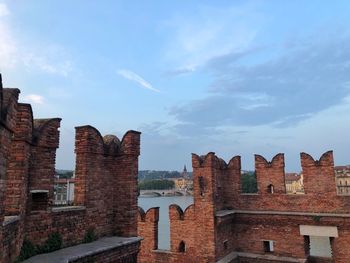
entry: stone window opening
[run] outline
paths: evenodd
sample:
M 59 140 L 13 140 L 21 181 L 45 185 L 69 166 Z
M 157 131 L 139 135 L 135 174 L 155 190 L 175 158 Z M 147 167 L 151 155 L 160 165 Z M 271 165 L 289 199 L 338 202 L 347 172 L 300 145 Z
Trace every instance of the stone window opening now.
M 270 253 L 274 251 L 274 241 L 270 240 L 264 240 L 263 242 L 264 252 L 266 253 Z
M 181 241 L 178 248 L 178 252 L 182 253 L 186 252 L 186 246 L 184 241 Z
M 226 241 L 223 241 L 224 250 L 227 250 L 228 248 L 228 240 L 224 240 Z
M 30 190 L 31 196 L 31 210 L 34 211 L 46 210 L 48 206 L 48 191 L 46 190 L 32 190 L 31 192 Z
M 268 193 L 273 194 L 274 192 L 274 187 L 271 183 L 269 186 L 268 184 L 268 190 L 267 188 Z
M 200 177 L 199 175 L 198 180 L 200 191 L 200 195 L 203 196 L 204 196 L 204 179 L 201 175 Z

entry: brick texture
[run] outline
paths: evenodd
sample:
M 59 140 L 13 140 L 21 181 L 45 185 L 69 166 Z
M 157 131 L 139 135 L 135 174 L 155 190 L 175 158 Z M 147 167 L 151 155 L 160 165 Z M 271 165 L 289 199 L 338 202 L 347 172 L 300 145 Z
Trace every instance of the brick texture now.
M 335 182 L 333 152 L 329 150 L 316 160 L 306 153 L 301 153 L 301 165 L 304 178 L 305 194 L 299 195 L 287 194 L 285 186 L 284 155 L 279 153 L 270 161 L 259 155 L 255 155 L 255 170 L 257 178 L 258 190 L 257 194 L 247 194 L 241 193 L 241 161 L 239 156 L 233 157 L 228 164 L 213 153 L 202 156 L 193 154 L 192 159 L 194 187 L 194 204 L 183 212 L 176 204 L 169 207 L 171 250 L 167 251 L 151 250 L 146 243 L 156 241 L 150 236 L 145 236 L 139 257 L 140 262 L 147 262 L 143 255 L 147 255 L 154 262 L 216 262 L 231 253 L 238 253 L 249 254 L 254 256 L 241 256 L 233 262 L 285 262 L 284 258 L 306 262 L 325 262 L 346 263 L 350 262 L 350 225 L 350 197 L 337 195 Z M 332 259 L 326 259 L 310 257 L 309 237 L 300 235 L 300 225 L 321 226 L 336 226 L 339 236 L 330 238 L 332 253 Z M 274 252 L 265 252 L 263 241 L 272 240 L 274 245 Z M 186 243 L 186 249 L 185 253 L 179 253 L 179 245 L 182 240 Z M 149 225 L 139 223 L 139 233 Z M 267 258 L 268 254 L 276 258 L 273 260 Z
M 76 140 L 75 144 L 76 162 L 76 175 L 75 206 L 68 209 L 57 209 L 52 207 L 54 192 L 54 182 L 56 155 L 56 151 L 59 146 L 59 136 L 60 118 L 42 119 L 34 119 L 31 105 L 18 102 L 20 90 L 3 88 L 0 74 L 0 263 L 12 262 L 19 254 L 24 237 L 37 245 L 43 244 L 51 233 L 58 232 L 62 237 L 64 246 L 69 246 L 81 243 L 88 230 L 92 228 L 98 237 L 118 235 L 126 237 L 137 236 L 137 187 L 138 157 L 140 153 L 140 133 L 135 131 L 128 131 L 120 141 L 116 136 L 110 135 L 102 137 L 98 130 L 90 126 L 76 127 Z M 121 250 L 101 255 L 94 255 L 88 260 L 96 262 L 132 262 L 136 260 L 139 244 L 135 244 Z

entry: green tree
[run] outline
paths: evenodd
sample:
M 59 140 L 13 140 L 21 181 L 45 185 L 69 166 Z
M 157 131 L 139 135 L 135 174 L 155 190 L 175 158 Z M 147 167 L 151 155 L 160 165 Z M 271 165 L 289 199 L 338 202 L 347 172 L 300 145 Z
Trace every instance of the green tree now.
M 246 173 L 243 173 L 241 176 L 241 185 L 242 193 L 257 193 L 258 189 L 257 188 L 257 182 L 255 172 L 250 172 Z
M 146 180 L 139 183 L 139 189 L 142 190 L 160 190 L 173 189 L 175 185 L 175 184 L 173 181 L 169 180 Z

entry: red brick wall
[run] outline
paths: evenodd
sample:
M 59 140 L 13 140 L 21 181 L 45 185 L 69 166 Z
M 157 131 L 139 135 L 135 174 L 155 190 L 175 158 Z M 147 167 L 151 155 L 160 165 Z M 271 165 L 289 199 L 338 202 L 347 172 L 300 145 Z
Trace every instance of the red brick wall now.
M 350 213 L 349 197 L 336 195 L 336 189 L 334 172 L 333 153 L 330 151 L 322 155 L 319 161 L 315 161 L 308 155 L 304 153 L 301 154 L 301 163 L 303 171 L 305 194 L 301 195 L 286 194 L 284 176 L 284 158 L 283 154 L 276 155 L 270 163 L 266 159 L 259 155 L 255 155 L 255 167 L 258 184 L 258 194 L 245 194 L 241 193 L 240 179 L 241 169 L 240 158 L 236 156 L 227 164 L 222 160 L 216 157 L 215 155 L 212 168 L 213 180 L 216 184 L 213 188 L 215 207 L 216 210 L 229 209 L 258 210 L 316 212 Z M 268 192 L 268 185 L 273 185 L 273 193 Z
M 128 131 L 121 142 L 114 136 L 106 136 L 104 139 L 97 130 L 90 126 L 76 127 L 76 153 L 77 157 L 76 164 L 75 203 L 78 205 L 85 205 L 88 211 L 88 215 L 92 214 L 91 222 L 100 235 L 115 234 L 128 237 L 137 235 L 137 183 L 138 161 L 140 142 L 140 132 Z
M 14 133 L 15 133 L 17 116 L 17 103 L 19 90 L 15 89 L 2 89 L 1 76 L 0 77 L 0 91 L 1 95 L 0 98 L 1 102 L 0 119 L 0 252 L 0 262 L 8 262 L 14 260 L 18 253 L 23 239 L 23 224 L 18 221 L 9 224 L 4 222 L 4 216 L 7 215 L 10 209 L 7 206 L 8 199 L 7 196 L 7 186 L 14 186 L 8 183 L 9 176 L 7 172 L 9 167 L 13 167 L 11 164 L 12 141 Z
M 269 190 L 273 191 L 273 194 L 286 194 L 285 182 L 285 178 L 284 167 L 285 167 L 284 160 L 284 155 L 280 153 L 273 157 L 272 161 L 268 162 L 265 158 L 259 155 L 255 155 L 255 170 L 257 179 L 258 189 L 258 193 L 265 195 L 270 195 Z
M 235 251 L 237 246 L 235 230 L 236 229 L 231 217 L 228 218 L 224 220 L 217 220 L 216 229 L 217 232 L 216 237 L 216 258 L 222 258 L 233 251 Z
M 23 232 L 23 228 L 21 225 L 20 221 L 14 221 L 14 222 L 7 224 L 3 227 L 3 238 L 1 243 L 2 249 L 0 255 L 0 262 L 13 262 L 16 258 L 20 251 L 20 250 L 22 243 L 24 233 Z
M 120 144 L 120 150 L 121 154 L 118 155 L 115 160 L 115 164 L 113 168 L 115 184 L 114 199 L 116 202 L 114 203 L 115 213 L 115 220 L 120 223 L 115 226 L 115 230 L 118 235 L 129 237 L 137 235 L 138 209 L 137 204 L 138 192 L 137 188 L 138 182 L 137 183 L 138 173 L 138 157 L 140 154 L 140 133 L 136 131 L 128 131 L 123 137 Z
M 154 250 L 158 249 L 158 231 L 159 211 L 159 207 L 149 209 L 145 214 L 142 208 L 138 208 L 138 236 L 142 237 L 140 252 L 138 255 L 138 262 L 141 263 L 155 262 L 155 257 L 153 251 Z
M 214 262 L 234 251 L 247 253 L 264 254 L 263 240 L 274 240 L 274 251 L 272 255 L 302 259 L 306 259 L 309 255 L 307 239 L 300 235 L 299 225 L 338 226 L 339 237 L 332 239 L 333 262 L 349 263 L 350 253 L 346 248 L 350 246 L 350 217 L 328 216 L 313 216 L 319 213 L 350 213 L 349 197 L 336 195 L 332 152 L 326 152 L 319 161 L 315 161 L 308 155 L 301 153 L 301 163 L 305 180 L 305 195 L 294 195 L 285 193 L 284 175 L 284 154 L 278 154 L 269 162 L 261 156 L 255 155 L 255 164 L 259 193 L 247 195 L 240 192 L 241 165 L 239 156 L 233 157 L 228 165 L 212 153 L 202 156 L 193 155 L 194 195 L 194 203 L 184 214 L 179 206 L 173 205 L 169 206 L 169 211 L 171 234 L 171 251 L 152 251 L 148 249 L 148 257 L 140 253 L 141 262 Z M 221 217 L 216 217 L 215 212 L 231 208 L 237 212 Z M 238 262 L 273 262 L 266 259 L 253 259 L 246 257 L 241 257 Z M 184 253 L 179 253 L 178 249 L 180 241 L 184 241 L 188 250 Z M 149 228 L 150 224 L 146 222 L 139 223 L 139 233 L 142 237 L 142 229 Z M 144 250 L 150 240 L 146 234 L 141 251 Z M 268 185 L 273 185 L 273 194 L 268 191 Z M 293 215 L 287 212 L 300 212 Z M 276 214 L 278 211 L 287 214 Z M 312 213 L 307 216 L 301 213 Z M 153 261 L 146 261 L 149 257 Z
M 32 113 L 30 105 L 26 104 L 18 104 L 16 117 L 17 119 L 14 136 L 10 148 L 8 156 L 9 160 L 9 164 L 7 168 L 7 185 L 5 206 L 6 210 L 6 215 L 15 215 L 24 214 L 27 196 L 28 176 L 28 171 L 30 163 L 30 146 L 32 134 Z
M 198 245 L 195 239 L 195 232 L 193 231 L 196 227 L 195 215 L 194 210 L 194 205 L 188 206 L 184 212 L 178 205 L 172 205 L 169 207 L 170 229 L 170 250 L 173 252 L 179 252 L 180 243 L 183 242 L 185 245 L 185 253 L 194 255 L 196 254 L 197 246 Z
M 11 144 L 11 140 L 12 132 L 0 123 L 0 224 L 3 220 L 3 219 L 5 212 L 5 206 L 4 201 L 5 203 L 6 181 L 6 170 L 8 159 L 9 153 L 9 149 Z M 0 230 L 1 228 L 1 223 L 0 225 Z
M 56 118 L 54 119 L 46 119 L 34 120 L 33 141 L 34 145 L 31 147 L 30 158 L 31 158 L 30 163 L 29 174 L 30 172 L 29 181 L 29 190 L 48 190 L 48 200 L 51 205 L 53 198 L 53 190 L 55 170 L 56 152 L 59 145 L 59 131 L 60 123 L 61 119 Z
M 215 240 L 216 236 L 215 219 L 215 201 L 219 193 L 216 187 L 217 170 L 221 167 L 222 163 L 218 161 L 214 153 L 208 153 L 206 156 L 202 157 L 192 154 L 193 177 L 194 183 L 194 200 L 195 222 L 195 226 L 201 226 L 199 229 L 198 227 L 194 228 L 196 241 L 202 245 L 197 247 L 197 256 L 199 256 L 203 262 L 215 262 Z
M 111 136 L 103 138 L 97 130 L 90 126 L 76 127 L 76 168 L 75 191 L 75 204 L 84 207 L 77 210 L 67 210 L 51 211 L 51 207 L 40 211 L 30 211 L 30 203 L 28 207 L 28 212 L 26 223 L 26 232 L 30 240 L 37 244 L 43 243 L 50 233 L 58 232 L 62 235 L 65 246 L 81 243 L 88 229 L 92 229 L 99 237 L 111 235 L 132 236 L 137 236 L 137 224 L 126 223 L 119 218 L 129 218 L 133 222 L 137 207 L 136 192 L 135 198 L 131 199 L 132 195 L 137 191 L 136 180 L 140 132 L 130 132 L 126 135 L 133 138 L 126 142 L 121 142 L 114 136 L 110 142 Z M 42 158 L 42 164 L 46 161 L 47 166 L 40 165 L 36 167 L 42 167 L 48 174 L 54 166 L 54 150 L 40 148 L 36 155 Z M 48 180 L 42 180 L 41 185 L 36 185 L 35 189 L 52 190 L 53 185 L 48 184 Z M 36 173 L 39 177 L 45 172 L 40 171 Z M 126 196 L 132 200 L 120 200 Z M 37 168 L 30 171 L 36 172 Z M 46 138 L 53 138 L 52 135 Z M 44 154 L 41 150 L 47 151 Z M 31 187 L 36 184 L 32 183 Z
M 120 142 L 116 136 L 108 135 L 103 138 L 97 130 L 90 126 L 76 127 L 76 180 L 75 203 L 84 207 L 65 210 L 52 208 L 56 153 L 59 143 L 59 130 L 61 118 L 34 120 L 31 105 L 18 103 L 19 89 L 3 89 L 0 79 L 0 252 L 0 263 L 12 260 L 18 255 L 24 236 L 35 244 L 43 244 L 51 233 L 56 232 L 61 234 L 65 246 L 81 243 L 88 229 L 94 229 L 97 236 L 120 235 L 127 237 L 137 235 L 137 187 L 138 157 L 140 153 L 140 133 L 135 131 L 128 131 Z M 19 220 L 3 226 L 4 216 L 18 215 Z M 116 251 L 109 255 L 104 255 L 104 259 L 117 257 Z
M 137 254 L 139 250 L 139 243 L 135 243 L 130 245 L 109 250 L 86 257 L 83 257 L 73 261 L 69 261 L 72 263 L 85 263 L 89 262 L 100 263 L 133 263 L 137 262 Z
M 206 157 L 200 157 L 196 155 L 191 156 L 194 169 L 193 179 L 194 181 L 194 205 L 189 206 L 184 212 L 178 205 L 172 205 L 169 207 L 170 229 L 170 239 L 171 247 L 170 251 L 155 251 L 152 249 L 155 245 L 154 234 L 158 233 L 157 224 L 153 221 L 142 220 L 142 218 L 148 218 L 140 215 L 138 223 L 139 234 L 143 239 L 139 256 L 139 262 L 177 262 L 181 263 L 190 262 L 215 262 L 215 241 L 216 237 L 215 218 L 215 201 L 220 191 L 216 187 L 216 176 L 220 176 L 216 171 L 221 168 L 213 153 L 209 153 Z M 180 243 L 184 241 L 185 247 L 185 252 L 179 251 Z

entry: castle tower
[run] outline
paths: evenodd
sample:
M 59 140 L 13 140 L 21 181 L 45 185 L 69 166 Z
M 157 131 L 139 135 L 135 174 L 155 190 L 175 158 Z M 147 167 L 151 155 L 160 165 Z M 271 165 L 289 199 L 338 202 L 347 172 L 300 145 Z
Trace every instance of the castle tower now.
M 196 225 L 201 226 L 201 228 L 195 230 L 195 239 L 202 242 L 197 252 L 201 262 L 215 262 L 216 257 L 215 244 L 215 237 L 216 233 L 215 222 L 215 217 L 216 209 L 215 205 L 216 187 L 216 175 L 218 163 L 218 160 L 213 151 L 204 156 L 199 156 L 195 154 L 192 154 L 193 180 L 194 194 L 193 192 L 194 203 L 195 219 Z

